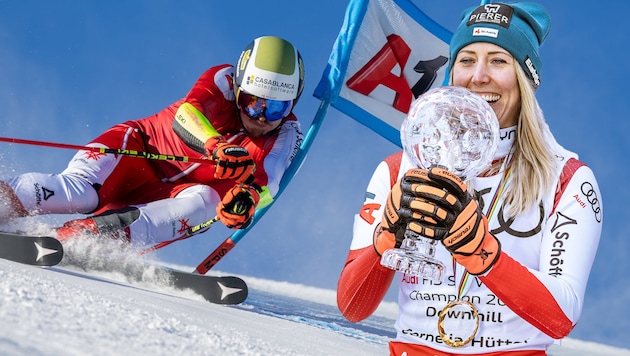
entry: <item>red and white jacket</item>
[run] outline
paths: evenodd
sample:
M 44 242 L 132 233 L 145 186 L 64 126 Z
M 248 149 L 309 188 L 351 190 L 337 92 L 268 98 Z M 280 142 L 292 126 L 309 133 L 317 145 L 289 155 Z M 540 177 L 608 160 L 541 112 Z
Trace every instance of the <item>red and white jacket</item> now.
M 338 283 L 337 297 L 339 309 L 348 320 L 357 322 L 371 315 L 382 300 L 393 280 L 399 287 L 399 311 L 395 327 L 398 332 L 393 344 L 413 346 L 445 353 L 470 354 L 524 350 L 546 350 L 555 340 L 567 336 L 578 321 L 582 310 L 586 285 L 599 242 L 602 225 L 602 211 L 601 194 L 591 169 L 578 160 L 576 155 L 558 146 L 557 167 L 557 183 L 542 202 L 513 219 L 506 219 L 501 208 L 489 221 L 489 229 L 501 242 L 502 254 L 490 271 L 483 275 L 469 277 L 461 299 L 472 301 L 479 313 L 480 326 L 472 342 L 461 348 L 454 349 L 443 343 L 438 332 L 438 314 L 448 302 L 456 299 L 464 268 L 457 264 L 454 272 L 451 254 L 439 243 L 435 257 L 444 262 L 447 267 L 444 280 L 436 282 L 396 272 L 380 265 L 380 259 L 373 247 L 373 234 L 382 217 L 386 199 L 393 184 L 413 165 L 401 151 L 387 158 L 378 165 L 368 185 L 363 206 L 355 217 L 352 240 L 347 260 Z M 477 177 L 471 181 L 475 190 L 481 198 L 480 204 L 485 212 L 501 181 L 502 174 L 488 177 Z
M 202 113 L 216 130 L 230 142 L 246 148 L 256 163 L 255 181 L 259 186 L 268 188 L 272 198 L 277 193 L 282 176 L 302 141 L 302 136 L 298 120 L 292 112 L 278 129 L 277 134 L 270 134 L 263 137 L 253 138 L 246 134 L 239 118 L 233 88 L 234 66 L 227 64 L 211 67 L 201 75 L 185 97 L 152 116 L 140 120 L 124 123 L 138 128 L 148 136 L 147 146 L 158 152 L 167 152 L 174 155 L 190 157 L 203 157 L 203 147 L 192 147 L 171 128 L 176 111 L 185 102 L 190 103 Z M 176 161 L 159 161 L 156 165 L 161 175 L 179 183 L 203 183 L 211 186 L 222 196 L 235 184 L 232 180 L 214 180 L 214 165 L 202 165 Z

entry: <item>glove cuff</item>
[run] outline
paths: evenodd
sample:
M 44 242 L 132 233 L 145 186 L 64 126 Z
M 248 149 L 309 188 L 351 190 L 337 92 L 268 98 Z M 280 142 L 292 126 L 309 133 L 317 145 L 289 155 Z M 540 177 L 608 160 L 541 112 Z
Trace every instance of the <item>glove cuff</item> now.
M 382 228 L 383 227 L 379 224 L 374 232 L 373 241 L 373 245 L 375 250 L 380 257 L 386 250 L 390 249 L 395 248 L 396 242 L 396 235 Z
M 225 138 L 222 136 L 213 136 L 206 140 L 204 144 L 204 148 L 208 157 L 212 157 L 213 154 L 215 149 L 221 144 L 225 144 L 226 142 Z
M 480 246 L 470 255 L 464 255 L 456 253 L 452 254 L 454 258 L 460 265 L 464 266 L 469 273 L 473 275 L 479 275 L 488 272 L 497 260 L 501 252 L 501 246 L 499 241 L 495 236 L 488 232 L 487 231 Z

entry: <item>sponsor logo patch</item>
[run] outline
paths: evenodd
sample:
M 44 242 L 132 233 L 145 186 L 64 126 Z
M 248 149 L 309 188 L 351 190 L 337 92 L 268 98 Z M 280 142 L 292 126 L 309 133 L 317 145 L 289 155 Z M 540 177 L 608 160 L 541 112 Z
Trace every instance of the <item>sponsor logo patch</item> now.
M 505 28 L 509 28 L 513 12 L 513 8 L 507 5 L 501 4 L 487 4 L 484 6 L 480 6 L 472 12 L 467 22 L 467 26 L 486 23 L 500 26 Z
M 488 37 L 497 38 L 499 33 L 499 30 L 491 28 L 483 27 L 474 27 L 472 33 L 473 37 L 478 36 L 484 36 Z

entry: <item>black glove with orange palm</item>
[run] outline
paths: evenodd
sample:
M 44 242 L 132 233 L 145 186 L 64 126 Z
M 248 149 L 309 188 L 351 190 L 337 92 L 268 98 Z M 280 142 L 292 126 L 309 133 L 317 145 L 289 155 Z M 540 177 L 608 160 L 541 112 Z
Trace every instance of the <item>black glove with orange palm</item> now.
M 394 185 L 388 195 L 380 227 L 375 230 L 373 242 L 374 247 L 377 253 L 382 256 L 385 251 L 392 248 L 399 248 L 405 237 L 405 231 L 409 225 L 409 229 L 416 234 L 420 233 L 419 226 L 412 222 L 429 218 L 422 213 L 428 204 L 424 199 L 418 198 L 413 190 L 416 185 L 422 182 L 426 181 L 426 171 L 421 169 L 409 169 Z M 435 223 L 434 219 L 429 221 Z
M 248 227 L 253 220 L 256 207 L 260 199 L 259 193 L 254 185 L 242 184 L 237 184 L 225 194 L 221 202 L 217 205 L 216 210 L 217 215 L 220 220 L 226 227 L 234 229 L 243 229 Z
M 233 179 L 238 183 L 244 182 L 248 177 L 254 173 L 255 167 L 254 160 L 246 149 L 240 146 L 228 143 L 220 136 L 208 139 L 204 145 L 208 157 L 216 161 L 215 178 L 220 179 Z
M 414 195 L 428 203 L 419 206 L 425 219 L 414 220 L 410 224 L 410 228 L 424 236 L 442 241 L 444 245 L 451 253 L 457 262 L 466 268 L 469 273 L 477 275 L 487 272 L 497 260 L 501 252 L 499 241 L 488 230 L 488 222 L 477 203 L 467 191 L 465 183 L 453 173 L 445 169 L 434 167 L 429 170 L 422 180 L 413 186 Z

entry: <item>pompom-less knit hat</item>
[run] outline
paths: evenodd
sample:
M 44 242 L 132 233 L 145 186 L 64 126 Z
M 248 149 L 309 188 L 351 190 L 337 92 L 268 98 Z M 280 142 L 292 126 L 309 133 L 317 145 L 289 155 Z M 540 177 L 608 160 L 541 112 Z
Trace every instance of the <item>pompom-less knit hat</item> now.
M 550 15 L 540 4 L 525 2 L 517 3 L 491 3 L 467 9 L 462 13 L 462 20 L 452 38 L 450 45 L 450 59 L 449 70 L 451 69 L 457 54 L 466 45 L 477 42 L 487 42 L 495 44 L 505 49 L 514 57 L 537 88 L 540 83 L 542 64 L 539 54 L 539 48 L 549 33 L 550 29 Z

